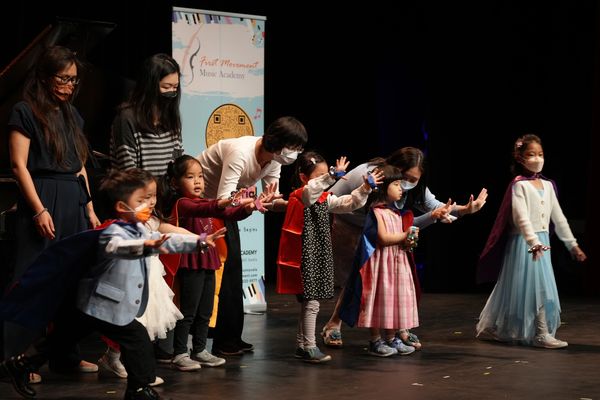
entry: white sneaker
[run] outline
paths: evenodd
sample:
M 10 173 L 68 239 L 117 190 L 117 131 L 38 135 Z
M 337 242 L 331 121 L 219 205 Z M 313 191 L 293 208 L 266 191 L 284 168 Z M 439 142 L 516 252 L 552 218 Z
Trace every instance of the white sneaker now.
M 113 373 L 121 378 L 127 378 L 128 374 L 124 366 L 121 362 L 119 356 L 120 358 L 120 353 L 111 352 L 110 355 L 108 351 L 98 360 L 98 365 Z
M 205 349 L 202 352 L 196 353 L 193 356 L 194 359 L 198 361 L 201 365 L 211 367 L 216 367 L 225 364 L 226 360 L 222 358 L 215 356 L 210 353 Z
M 149 386 L 153 387 L 161 385 L 164 383 L 164 379 L 158 376 L 156 376 L 154 382 L 149 384 Z
M 549 334 L 536 335 L 533 342 L 533 346 L 538 347 L 550 349 L 555 349 L 567 347 L 568 343 L 566 341 L 562 341 L 555 338 Z
M 184 354 L 179 354 L 174 357 L 172 361 L 173 366 L 181 371 L 193 371 L 201 369 L 201 364 L 198 362 L 191 359 L 188 353 L 182 353 Z

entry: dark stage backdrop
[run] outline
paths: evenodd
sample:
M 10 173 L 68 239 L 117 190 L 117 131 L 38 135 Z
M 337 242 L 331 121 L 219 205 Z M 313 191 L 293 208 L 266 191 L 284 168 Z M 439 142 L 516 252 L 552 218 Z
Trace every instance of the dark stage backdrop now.
M 542 137 L 547 160 L 544 172 L 558 183 L 561 204 L 582 247 L 592 258 L 584 268 L 571 262 L 561 243 L 553 242 L 554 267 L 561 292 L 599 294 L 600 282 L 590 224 L 599 218 L 592 214 L 592 187 L 598 183 L 597 171 L 592 169 L 591 155 L 598 145 L 591 132 L 598 129 L 597 106 L 598 9 L 593 1 L 525 4 L 518 2 L 421 2 L 417 5 L 395 4 L 396 14 L 372 4 L 369 14 L 362 8 L 323 9 L 323 2 L 286 2 L 285 6 L 266 6 L 269 2 L 167 1 L 153 2 L 18 2 L 3 7 L 1 66 L 7 65 L 55 16 L 115 22 L 116 29 L 89 54 L 88 61 L 98 70 L 89 78 L 104 81 L 102 97 L 95 102 L 80 99 L 83 116 L 92 121 L 87 132 L 95 149 L 105 152 L 108 146 L 108 130 L 115 106 L 132 80 L 142 59 L 155 52 L 171 52 L 170 13 L 172 5 L 267 16 L 265 101 L 267 123 L 282 115 L 294 115 L 306 124 L 310 135 L 309 147 L 322 152 L 332 163 L 339 155 L 347 155 L 354 166 L 376 156 L 385 156 L 400 147 L 410 145 L 422 148 L 428 156 L 426 180 L 441 202 L 451 198 L 461 204 L 485 186 L 489 191 L 488 203 L 481 212 L 450 225 L 437 224 L 423 231 L 417 254 L 425 291 L 464 291 L 489 290 L 475 285 L 475 264 L 492 225 L 508 181 L 511 146 L 517 136 L 531 131 Z M 267 218 L 267 280 L 275 280 L 274 265 L 282 216 L 269 214 Z M 289 189 L 289 170 L 282 176 L 282 191 Z

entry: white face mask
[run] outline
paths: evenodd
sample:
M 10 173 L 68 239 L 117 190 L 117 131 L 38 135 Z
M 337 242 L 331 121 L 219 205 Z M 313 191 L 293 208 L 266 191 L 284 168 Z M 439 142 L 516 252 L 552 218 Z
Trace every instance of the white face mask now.
M 534 173 L 540 173 L 543 168 L 544 162 L 544 158 L 542 157 L 536 156 L 527 159 L 523 161 L 523 164 L 526 169 Z
M 298 151 L 287 149 L 289 148 L 283 148 L 279 153 L 275 153 L 273 157 L 273 160 L 283 165 L 290 165 L 296 160 L 299 153 Z
M 412 189 L 416 187 L 418 183 L 418 181 L 414 183 L 406 180 L 401 180 L 401 188 L 405 191 L 411 190 Z

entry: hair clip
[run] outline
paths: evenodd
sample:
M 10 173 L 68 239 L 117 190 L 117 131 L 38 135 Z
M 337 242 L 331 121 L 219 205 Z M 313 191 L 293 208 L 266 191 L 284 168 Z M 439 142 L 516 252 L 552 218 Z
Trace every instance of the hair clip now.
M 522 147 L 523 143 L 523 142 L 520 138 L 515 144 L 516 148 L 518 148 Z
M 313 157 L 311 157 L 310 160 L 313 165 L 316 165 L 316 159 Z

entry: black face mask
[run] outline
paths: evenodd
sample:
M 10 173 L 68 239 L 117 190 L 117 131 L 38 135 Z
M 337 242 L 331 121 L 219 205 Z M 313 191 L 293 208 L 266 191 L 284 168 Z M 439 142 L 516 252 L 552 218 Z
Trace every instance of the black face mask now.
M 176 98 L 178 94 L 177 91 L 168 91 L 166 92 L 162 92 L 160 93 L 162 97 L 168 99 L 172 99 Z

